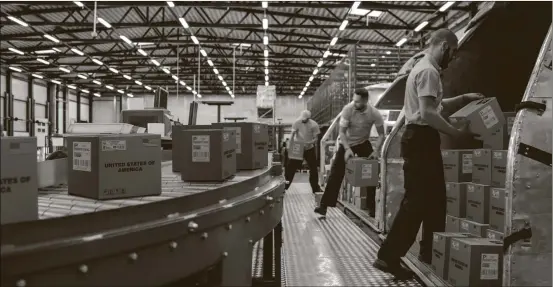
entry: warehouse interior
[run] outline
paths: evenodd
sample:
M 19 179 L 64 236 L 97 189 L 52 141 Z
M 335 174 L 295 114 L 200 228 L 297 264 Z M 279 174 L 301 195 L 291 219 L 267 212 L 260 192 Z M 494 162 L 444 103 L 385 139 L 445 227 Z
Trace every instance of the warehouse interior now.
M 552 172 L 552 2 L 382 1 L 5 1 L 0 4 L 0 113 L 2 132 L 1 286 L 441 286 L 552 286 Z M 486 129 L 493 131 L 480 147 L 470 147 L 441 133 L 441 146 L 447 193 L 446 229 L 433 234 L 432 262 L 424 262 L 418 257 L 424 226 L 401 264 L 413 273 L 413 278 L 401 280 L 372 266 L 380 246 L 388 235 L 405 195 L 404 156 L 400 153 L 406 129 L 404 103 L 412 60 L 427 49 L 432 33 L 445 27 L 459 39 L 459 48 L 441 75 L 444 100 L 469 93 L 482 93 L 500 120 Z M 300 155 L 302 164 L 289 188 L 285 174 L 289 154 L 293 152 L 292 127 L 306 109 L 321 129 L 315 144 L 319 187 L 325 189 L 339 144 L 337 137 L 342 108 L 352 102 L 355 89 L 367 89 L 370 103 L 384 118 L 383 144 L 377 159 L 366 159 L 376 170 L 374 184 L 364 185 L 347 176 L 340 188 L 337 207 L 321 218 L 313 212 L 323 193 L 311 193 L 307 161 Z M 379 134 L 373 126 L 369 141 L 376 148 Z M 481 151 L 489 157 L 488 163 L 477 162 Z M 367 186 L 377 189 L 373 196 L 367 194 Z M 467 154 L 472 167 L 465 171 Z M 447 116 L 453 118 L 467 107 Z

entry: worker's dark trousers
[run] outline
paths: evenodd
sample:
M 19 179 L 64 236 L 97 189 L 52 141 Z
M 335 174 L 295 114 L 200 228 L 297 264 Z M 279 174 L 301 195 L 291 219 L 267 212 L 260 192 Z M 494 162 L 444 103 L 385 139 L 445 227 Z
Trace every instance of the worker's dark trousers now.
M 333 163 L 331 167 L 328 181 L 322 198 L 320 204 L 321 206 L 332 207 L 336 206 L 340 188 L 344 179 L 346 163 L 344 159 L 345 153 L 345 148 L 340 144 Z M 367 157 L 371 155 L 373 151 L 372 146 L 368 140 L 362 143 L 351 147 L 354 154 L 360 157 Z M 376 187 L 369 187 L 367 192 L 368 204 L 370 212 L 374 210 L 374 200 Z
M 316 148 L 314 147 L 304 151 L 304 158 L 307 163 L 309 170 L 309 180 L 313 193 L 319 192 L 318 175 L 317 163 Z M 291 184 L 297 171 L 303 164 L 303 160 L 298 160 L 289 158 L 287 165 L 285 169 L 285 178 L 288 183 L 285 186 L 286 191 Z
M 423 235 L 420 245 L 420 254 L 422 258 L 429 261 L 431 259 L 433 232 L 443 232 L 445 228 L 446 206 L 446 194 L 442 160 L 440 148 L 440 134 L 434 129 L 428 126 L 408 125 L 401 140 L 401 154 L 404 160 L 404 185 L 405 193 L 401 205 L 390 230 L 378 253 L 378 258 L 384 261 L 390 265 L 399 264 L 400 258 L 404 256 L 415 240 L 422 221 L 423 227 Z

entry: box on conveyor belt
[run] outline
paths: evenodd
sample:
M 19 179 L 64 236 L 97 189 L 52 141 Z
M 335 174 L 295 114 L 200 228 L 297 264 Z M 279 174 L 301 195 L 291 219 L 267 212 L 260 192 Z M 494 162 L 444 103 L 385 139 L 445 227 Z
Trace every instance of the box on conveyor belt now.
M 449 260 L 449 255 L 451 240 L 453 238 L 465 238 L 470 237 L 470 234 L 455 233 L 447 232 L 434 232 L 433 236 L 432 253 L 432 259 L 431 266 L 435 274 L 443 279 L 447 280 L 448 276 Z
M 66 138 L 68 150 L 68 162 L 70 166 L 68 177 L 68 192 L 73 195 L 100 200 L 122 198 L 157 195 L 161 194 L 161 135 L 147 134 L 125 134 L 109 135 L 71 135 Z
M 213 128 L 209 125 L 182 125 L 178 126 L 173 124 L 172 129 L 172 168 L 173 172 L 180 172 L 182 167 L 183 159 L 183 152 L 184 150 L 181 131 L 191 129 L 209 129 Z
M 490 240 L 486 238 L 451 238 L 449 268 L 448 281 L 454 286 L 502 286 L 503 256 L 503 244 L 498 241 Z
M 247 122 L 236 122 L 232 123 L 214 123 L 213 127 L 221 127 L 228 130 L 233 130 L 235 135 L 237 170 L 249 170 L 260 169 L 268 166 L 268 149 L 269 139 L 268 128 L 267 124 Z
M 459 232 L 464 233 L 468 233 L 473 235 L 477 237 L 486 237 L 486 230 L 488 229 L 489 225 L 476 222 L 468 220 L 469 219 L 460 219 Z
M 503 241 L 504 237 L 504 233 L 499 231 L 488 229 L 486 232 L 486 238 L 493 240 Z
M 200 130 L 192 129 L 192 130 L 182 130 L 184 152 L 183 153 L 183 162 L 181 172 L 181 179 L 184 181 L 223 181 L 236 174 L 236 157 L 235 153 L 236 143 L 234 136 L 234 131 L 219 129 Z
M 505 206 L 506 190 L 499 188 L 492 188 L 491 193 L 489 205 L 489 219 L 490 229 L 503 232 L 504 231 L 505 217 Z
M 450 116 L 450 119 L 460 122 L 468 122 L 470 131 L 479 135 L 484 136 L 488 135 L 495 131 L 505 123 L 504 115 L 496 98 L 486 98 L 480 100 L 472 101 L 464 107 Z
M 457 217 L 449 215 L 446 215 L 446 232 L 457 233 L 460 231 L 460 221 L 461 219 Z
M 0 184 L 1 196 L 1 206 L 0 223 L 3 224 L 34 220 L 38 220 L 38 209 L 37 154 L 37 139 L 34 137 L 1 137 L 1 180 Z
M 442 154 L 444 170 L 445 182 L 471 182 L 472 178 L 472 164 L 473 150 L 442 150 Z
M 492 158 L 491 160 L 492 166 L 491 183 L 492 187 L 504 188 L 505 186 L 506 177 L 507 157 L 507 150 L 493 150 L 492 153 Z
M 346 166 L 346 179 L 352 186 L 357 187 L 367 187 L 371 186 L 373 187 L 378 186 L 379 180 L 379 165 L 378 160 L 371 159 L 358 157 L 354 157 L 349 159 L 348 160 Z
M 489 222 L 489 214 L 490 192 L 490 188 L 488 185 L 484 185 L 472 183 L 468 183 L 467 188 L 466 219 L 479 223 L 488 224 Z
M 291 141 L 290 143 L 290 147 L 288 150 L 288 157 L 291 159 L 298 160 L 302 160 L 302 162 L 304 158 L 303 157 L 304 153 L 305 145 L 303 142 L 295 141 Z
M 472 182 L 474 183 L 486 185 L 491 185 L 491 178 L 492 170 L 491 172 L 492 160 L 492 151 L 489 149 L 475 149 L 473 151 L 472 164 L 473 162 L 472 175 Z
M 466 206 L 467 184 L 471 183 L 461 183 L 447 182 L 446 185 L 447 210 L 447 214 L 455 217 L 462 218 L 466 217 Z

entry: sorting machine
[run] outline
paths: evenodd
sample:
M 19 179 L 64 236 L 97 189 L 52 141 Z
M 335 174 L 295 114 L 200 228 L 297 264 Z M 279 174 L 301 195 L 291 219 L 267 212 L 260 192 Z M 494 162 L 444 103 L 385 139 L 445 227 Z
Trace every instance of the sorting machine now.
M 252 284 L 252 251 L 254 244 L 263 238 L 263 250 L 270 251 L 275 250 L 275 262 L 280 262 L 281 230 L 281 220 L 283 209 L 284 179 L 281 175 L 280 163 L 272 161 L 270 156 L 269 166 L 263 169 L 237 173 L 233 179 L 223 183 L 186 183 L 180 180 L 180 174 L 173 173 L 170 160 L 162 163 L 162 195 L 103 201 L 69 195 L 67 188 L 67 158 L 38 162 L 39 197 L 39 220 L 1 225 L 1 286 L 186 286 L 190 285 L 219 286 L 247 286 Z M 97 124 L 93 126 L 78 125 L 73 128 L 75 133 L 89 132 L 100 133 L 132 133 L 139 129 L 128 129 L 128 124 L 112 124 L 104 126 Z M 263 252 L 263 280 L 271 282 L 280 282 L 280 264 L 275 264 L 273 273 L 273 252 Z

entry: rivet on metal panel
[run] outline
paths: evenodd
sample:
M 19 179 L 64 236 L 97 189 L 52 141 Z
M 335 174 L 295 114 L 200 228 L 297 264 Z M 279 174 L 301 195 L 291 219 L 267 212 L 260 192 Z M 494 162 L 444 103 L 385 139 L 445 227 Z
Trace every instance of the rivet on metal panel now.
M 17 287 L 25 287 L 26 285 L 26 281 L 22 279 L 21 279 L 17 281 L 16 284 Z
M 80 265 L 79 267 L 79 271 L 82 273 L 87 273 L 88 271 L 88 266 L 83 264 L 84 265 Z
M 528 183 L 526 186 L 527 189 L 530 189 L 531 187 L 532 186 Z
M 231 229 L 232 231 L 232 224 L 227 224 L 227 225 L 226 229 L 230 231 Z
M 208 235 L 205 231 L 203 234 L 202 232 L 201 239 L 203 239 L 204 240 L 208 238 Z
M 193 232 L 194 231 L 198 228 L 198 224 L 193 221 L 191 221 L 188 223 L 188 227 L 189 231 Z
M 251 220 L 252 219 L 248 216 L 247 218 L 246 216 L 246 222 L 250 222 Z
M 134 253 L 129 254 L 129 259 L 133 261 L 135 261 L 139 258 L 138 257 L 137 253 L 132 252 Z
M 169 245 L 171 249 L 176 249 L 178 245 L 177 243 L 173 241 L 173 243 L 172 241 Z
M 223 254 L 223 257 L 228 257 L 228 253 L 227 252 L 223 252 L 222 256 Z
M 274 204 L 270 204 L 270 208 L 274 208 Z
M 254 243 L 252 239 L 251 239 L 248 241 L 250 242 L 248 243 L 253 245 L 253 243 Z
M 270 202 L 273 201 L 273 197 L 269 196 L 267 196 L 266 199 L 266 201 Z
M 538 172 L 536 175 L 536 178 L 539 178 L 540 174 Z
M 264 215 L 265 211 L 264 213 L 264 210 L 261 210 L 258 212 L 262 215 Z

